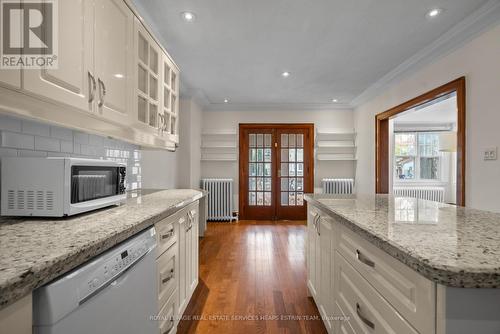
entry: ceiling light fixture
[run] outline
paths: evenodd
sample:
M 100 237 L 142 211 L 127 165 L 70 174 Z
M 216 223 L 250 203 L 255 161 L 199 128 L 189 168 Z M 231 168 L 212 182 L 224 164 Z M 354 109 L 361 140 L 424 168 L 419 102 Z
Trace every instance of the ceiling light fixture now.
M 438 8 L 434 8 L 434 9 L 429 10 L 426 16 L 429 18 L 433 18 L 438 16 L 442 13 L 442 9 Z
M 194 13 L 187 11 L 181 13 L 181 17 L 182 17 L 184 21 L 189 22 L 193 22 L 195 20 L 196 16 Z
M 290 72 L 286 71 L 282 73 L 282 76 L 286 78 L 290 76 Z
M 225 100 L 224 98 L 224 103 L 228 103 L 229 101 L 230 100 L 226 98 Z
M 332 99 L 333 104 L 334 103 L 337 103 L 338 101 L 338 99 Z

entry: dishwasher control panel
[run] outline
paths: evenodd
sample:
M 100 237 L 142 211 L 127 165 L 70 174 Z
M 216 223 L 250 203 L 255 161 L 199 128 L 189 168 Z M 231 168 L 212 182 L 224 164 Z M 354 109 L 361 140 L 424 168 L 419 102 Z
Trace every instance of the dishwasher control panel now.
M 133 265 L 155 247 L 155 239 L 153 238 L 155 234 L 155 230 L 151 229 L 149 233 L 151 237 L 147 238 L 136 237 L 138 238 L 135 242 L 129 243 L 126 246 L 118 247 L 104 257 L 101 265 L 99 265 L 97 269 L 93 271 L 79 288 L 80 305 L 97 292 L 111 284 Z

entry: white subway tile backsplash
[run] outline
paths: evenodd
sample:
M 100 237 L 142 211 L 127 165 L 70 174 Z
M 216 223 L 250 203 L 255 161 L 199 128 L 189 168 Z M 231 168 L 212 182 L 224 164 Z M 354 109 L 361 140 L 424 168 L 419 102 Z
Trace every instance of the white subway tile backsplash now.
M 8 116 L 4 115 L 0 115 L 0 130 L 6 130 L 14 132 L 21 132 L 21 120 Z
M 86 133 L 56 126 L 52 126 L 42 123 L 4 115 L 0 115 L 0 159 L 7 156 L 36 157 L 44 157 L 48 156 L 59 157 L 102 158 L 110 159 L 127 164 L 128 172 L 127 179 L 128 189 L 141 187 L 141 173 L 140 160 L 141 156 L 139 147 L 122 141 Z
M 60 151 L 66 153 L 73 153 L 74 146 L 72 141 L 69 141 L 61 140 L 60 145 Z
M 84 144 L 89 144 L 89 136 L 88 134 L 76 131 L 74 131 L 74 141 L 75 143 Z
M 3 157 L 13 157 L 17 156 L 17 152 L 19 152 L 15 149 L 9 148 L 0 148 L 0 158 Z
M 23 157 L 44 157 L 48 156 L 48 153 L 44 151 L 23 150 L 22 150 L 19 150 L 18 152 L 18 156 Z
M 23 134 L 4 131 L 2 131 L 1 140 L 1 145 L 4 147 L 8 147 L 22 149 L 34 149 L 34 136 L 30 135 Z
M 73 141 L 73 130 L 70 129 L 53 126 L 51 126 L 50 129 L 50 136 L 54 138 L 60 139 L 68 141 Z
M 35 136 L 35 150 L 40 151 L 44 151 L 59 152 L 61 149 L 60 141 L 57 139 L 45 137 Z
M 37 122 L 25 120 L 23 120 L 22 123 L 22 132 L 24 133 L 42 136 L 46 136 L 46 137 L 50 136 L 50 127 L 49 125 Z
M 89 145 L 98 146 L 103 146 L 104 144 L 104 137 L 99 136 L 95 135 L 89 135 Z

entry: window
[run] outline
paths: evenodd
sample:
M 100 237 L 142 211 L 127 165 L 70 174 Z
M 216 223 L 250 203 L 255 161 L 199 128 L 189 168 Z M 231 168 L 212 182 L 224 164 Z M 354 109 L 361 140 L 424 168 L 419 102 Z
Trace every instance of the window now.
M 395 174 L 396 180 L 439 180 L 440 157 L 439 148 L 439 133 L 411 132 L 395 133 L 394 143 L 395 169 Z

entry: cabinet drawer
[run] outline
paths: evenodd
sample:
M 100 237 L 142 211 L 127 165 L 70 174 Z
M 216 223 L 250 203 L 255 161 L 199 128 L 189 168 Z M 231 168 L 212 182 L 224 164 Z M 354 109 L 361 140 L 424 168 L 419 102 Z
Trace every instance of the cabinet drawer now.
M 177 285 L 177 278 L 176 265 L 178 260 L 177 255 L 177 247 L 173 245 L 157 259 L 158 304 L 161 308 L 165 303 L 172 295 Z
M 413 334 L 419 333 L 407 322 L 400 315 L 337 251 L 335 254 L 336 290 L 336 298 L 339 305 L 349 319 L 350 324 L 355 333 L 385 334 L 390 333 L 404 334 L 408 333 Z
M 174 293 L 161 310 L 159 314 L 159 334 L 167 334 L 174 333 L 176 328 L 175 309 L 176 311 L 176 298 Z
M 184 215 L 185 211 L 181 210 L 174 214 L 155 224 L 155 226 L 157 237 L 157 257 L 159 256 L 177 242 L 178 236 L 178 224 L 177 224 L 179 220 L 185 219 Z
M 338 304 L 338 303 L 335 302 L 334 308 L 334 312 L 335 316 L 340 317 L 342 317 L 342 320 L 337 320 L 334 325 L 334 333 L 337 334 L 356 334 L 354 330 L 347 319 L 346 315 L 345 314 Z
M 339 235 L 337 250 L 400 314 L 420 332 L 425 333 L 435 333 L 435 284 L 408 267 L 343 226 Z

